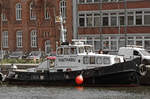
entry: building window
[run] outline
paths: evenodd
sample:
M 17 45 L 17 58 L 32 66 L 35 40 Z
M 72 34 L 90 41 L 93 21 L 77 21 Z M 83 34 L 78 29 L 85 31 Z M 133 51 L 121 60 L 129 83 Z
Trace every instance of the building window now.
M 145 46 L 144 47 L 145 49 L 150 50 L 150 40 L 145 40 L 144 43 Z
M 134 23 L 134 16 L 128 16 L 128 25 L 133 25 Z
M 146 25 L 150 25 L 150 15 L 145 15 L 144 18 L 144 24 Z
M 100 14 L 94 14 L 94 26 L 100 26 Z
M 44 9 L 44 16 L 46 20 L 50 19 L 49 10 L 48 12 L 48 7 L 47 7 L 45 2 Z
M 127 24 L 128 26 L 145 25 L 150 25 L 150 11 L 133 11 L 129 10 L 127 13 Z M 102 16 L 102 26 L 110 26 L 114 27 L 115 26 L 120 26 L 118 25 L 122 26 L 125 25 L 125 13 L 123 12 L 115 13 L 117 12 L 112 12 L 108 13 L 106 10 L 104 13 L 103 11 L 101 18 Z M 80 27 L 96 27 L 100 26 L 101 22 L 100 21 L 100 14 L 97 12 L 89 11 L 87 12 L 83 12 L 79 14 L 78 19 L 79 17 L 78 22 Z
M 94 0 L 95 3 L 100 1 L 98 0 Z
M 79 25 L 80 27 L 84 27 L 85 25 L 85 14 L 80 14 L 79 17 Z
M 108 13 L 103 13 L 102 20 L 103 18 L 103 26 L 108 26 L 109 24 L 109 18 Z
M 91 3 L 93 1 L 91 0 L 87 0 L 87 3 Z
M 108 26 L 108 21 L 109 23 L 108 18 L 108 17 L 103 17 L 103 26 Z
M 109 40 L 105 40 L 104 42 L 103 40 L 103 49 L 107 50 L 108 48 L 109 50 Z
M 66 0 L 61 0 L 60 3 L 61 14 L 64 20 L 66 17 Z
M 22 46 L 22 30 L 21 32 L 20 30 L 16 32 L 16 38 L 17 48 L 23 47 Z
M 34 10 L 33 9 L 33 2 L 31 2 L 30 5 L 30 20 L 36 20 L 36 14 Z
M 136 11 L 136 25 L 142 25 L 142 11 Z
M 48 32 L 43 32 L 43 36 L 44 38 L 48 38 L 50 35 L 50 33 Z
M 136 16 L 136 25 L 142 25 L 142 16 Z
M 99 50 L 101 48 L 100 43 L 100 41 L 96 40 L 98 41 L 94 41 L 94 46 L 95 50 Z
M 22 10 L 21 3 L 17 3 L 16 6 L 16 20 L 22 20 Z
M 85 3 L 85 0 L 79 0 L 79 3 Z
M 144 14 L 144 25 L 150 25 L 150 11 L 145 11 Z
M 116 26 L 117 24 L 117 17 L 115 16 L 111 16 L 111 26 Z
M 92 14 L 87 14 L 86 17 L 87 27 L 91 27 L 92 25 Z
M 111 50 L 117 50 L 117 41 L 114 40 L 114 41 L 109 42 L 111 43 Z
M 8 31 L 3 31 L 2 36 L 2 42 L 3 48 L 8 48 Z
M 119 17 L 118 15 L 119 19 L 118 20 L 120 21 L 117 21 L 121 24 L 119 25 L 124 25 L 125 20 L 124 13 L 119 13 Z
M 1 18 L 3 22 L 6 21 L 7 21 L 6 14 L 2 13 L 1 16 Z
M 37 46 L 37 31 L 36 30 L 32 30 L 31 33 L 31 47 L 32 47 L 36 48 Z

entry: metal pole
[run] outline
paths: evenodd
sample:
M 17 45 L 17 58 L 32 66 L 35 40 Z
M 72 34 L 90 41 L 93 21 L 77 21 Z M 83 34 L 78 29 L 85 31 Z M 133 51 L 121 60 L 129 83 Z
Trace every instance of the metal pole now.
M 1 66 L 0 69 L 1 69 L 2 66 L 3 64 L 2 60 L 3 60 L 3 48 L 2 47 L 4 46 L 2 45 L 3 44 L 3 40 L 2 39 L 4 38 L 2 37 L 2 10 L 0 14 L 1 14 L 1 56 L 2 56 L 2 59 L 1 59 Z M 1 71 L 1 70 L 0 70 Z
M 125 48 L 127 44 L 127 0 L 124 0 L 124 6 L 125 18 L 124 22 L 125 22 L 124 28 L 125 40 Z
M 2 28 L 2 12 L 1 14 L 1 50 L 2 60 L 3 58 L 3 47 L 2 49 L 3 46 L 3 42 L 2 38 L 3 40 Z
M 118 50 L 120 48 L 120 36 L 122 36 L 120 35 L 120 16 L 118 16 L 118 35 L 119 35 L 119 39 L 118 39 Z M 118 2 L 118 10 L 120 9 L 120 6 Z M 118 12 L 120 12 L 118 11 Z M 118 13 L 118 14 L 120 14 Z
M 102 0 L 100 0 L 99 8 L 100 16 L 100 26 L 99 24 L 100 28 L 99 26 L 100 39 L 100 49 L 103 50 L 102 43 Z

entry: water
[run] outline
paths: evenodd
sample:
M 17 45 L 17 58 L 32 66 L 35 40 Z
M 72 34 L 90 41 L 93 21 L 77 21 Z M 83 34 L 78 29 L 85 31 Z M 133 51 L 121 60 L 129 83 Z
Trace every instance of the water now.
M 150 86 L 129 87 L 83 87 L 78 88 L 74 87 L 45 87 L 39 86 L 41 87 L 29 86 L 0 86 L 0 99 L 150 99 Z

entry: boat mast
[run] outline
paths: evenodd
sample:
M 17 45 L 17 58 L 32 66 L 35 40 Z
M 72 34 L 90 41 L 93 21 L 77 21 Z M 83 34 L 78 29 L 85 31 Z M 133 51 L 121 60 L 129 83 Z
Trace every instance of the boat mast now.
M 120 39 L 121 35 L 120 30 L 120 15 L 118 18 L 118 36 L 119 34 L 118 41 L 118 50 L 120 47 Z M 120 10 L 120 3 L 118 3 L 118 10 Z M 119 11 L 118 12 L 119 14 Z
M 100 19 L 99 29 L 100 37 L 100 49 L 103 50 L 102 41 L 102 0 L 100 0 L 99 3 L 99 7 Z
M 125 22 L 124 30 L 125 38 L 125 48 L 127 44 L 127 0 L 124 0 L 124 6 L 125 18 L 124 22 Z
M 65 30 L 63 24 L 63 19 L 60 11 L 60 18 L 61 30 L 61 42 L 65 42 L 65 37 L 64 36 Z
M 3 60 L 3 47 L 2 49 L 3 45 L 3 40 L 2 39 L 3 39 L 2 26 L 2 10 L 0 14 L 1 14 L 1 54 Z

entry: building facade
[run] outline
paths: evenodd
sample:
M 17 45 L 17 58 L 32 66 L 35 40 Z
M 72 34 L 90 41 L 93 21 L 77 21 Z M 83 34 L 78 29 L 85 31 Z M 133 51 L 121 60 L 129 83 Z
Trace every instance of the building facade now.
M 1 48 L 1 49 L 10 52 L 19 50 L 26 52 L 28 52 L 36 50 L 44 51 L 45 53 L 49 53 L 56 50 L 56 45 L 58 41 L 59 43 L 60 37 L 60 23 L 55 22 L 56 15 L 57 16 L 59 16 L 60 12 L 59 8 L 60 6 L 60 1 L 58 0 L 0 0 L 0 4 L 1 20 L 0 18 L 1 24 L 0 38 L 1 44 L 0 42 Z
M 130 45 L 137 45 L 142 46 L 147 49 L 150 50 L 150 0 L 78 0 L 72 1 L 76 2 L 73 5 L 73 13 L 74 17 L 73 22 L 75 23 L 73 27 L 73 34 L 74 38 L 78 38 L 87 39 L 87 43 L 94 45 L 95 52 L 96 51 L 100 50 L 99 49 L 111 51 L 118 51 L 119 47 Z
M 60 27 L 60 23 L 56 21 L 60 14 L 62 15 L 64 22 L 64 26 L 66 30 L 65 37 L 66 41 L 71 42 L 72 38 L 75 39 L 87 39 L 87 43 L 92 44 L 95 51 L 99 51 L 100 49 L 110 51 L 118 51 L 119 47 L 123 46 L 132 45 L 138 45 L 142 46 L 150 51 L 150 0 L 0 0 L 1 24 L 0 39 L 1 43 L 0 44 L 2 49 L 10 52 L 18 50 L 22 50 L 25 52 L 29 52 L 33 50 L 40 50 L 46 53 L 53 51 L 55 51 L 59 41 L 61 41 Z

